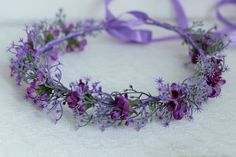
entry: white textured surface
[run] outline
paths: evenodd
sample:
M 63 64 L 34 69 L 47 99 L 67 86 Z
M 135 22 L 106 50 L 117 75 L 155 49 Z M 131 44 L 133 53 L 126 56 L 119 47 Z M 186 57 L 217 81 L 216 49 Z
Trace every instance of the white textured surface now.
M 0 0 L 0 22 L 7 22 L 25 20 L 29 20 L 41 18 L 52 18 L 57 10 L 62 7 L 64 8 L 69 17 L 77 19 L 78 18 L 85 17 L 103 19 L 104 15 L 104 0 Z M 144 11 L 148 13 L 152 16 L 160 18 L 173 18 L 174 13 L 173 8 L 171 4 L 171 0 L 113 0 L 111 7 L 112 11 L 113 9 L 114 14 L 118 15 L 123 12 L 131 10 L 140 10 Z M 179 0 L 183 6 L 189 18 L 206 18 L 213 17 L 215 14 L 213 7 L 220 0 Z M 231 7 L 225 7 L 224 12 L 227 16 L 234 17 L 235 13 L 235 6 Z
M 10 55 L 5 51 L 8 44 L 13 40 L 17 40 L 22 33 L 22 26 L 11 26 L 0 26 L 0 121 L 0 157 L 53 157 L 76 157 L 80 156 L 85 157 L 149 157 L 232 157 L 236 156 L 236 101 L 235 97 L 236 83 L 236 49 L 231 48 L 227 50 L 227 62 L 231 69 L 225 76 L 227 83 L 223 88 L 223 92 L 221 97 L 209 101 L 204 107 L 201 113 L 195 114 L 192 122 L 185 120 L 172 122 L 169 128 L 163 128 L 159 122 L 153 122 L 139 132 L 137 132 L 132 128 L 120 128 L 116 129 L 112 128 L 102 132 L 93 126 L 89 126 L 75 131 L 70 112 L 66 112 L 64 117 L 56 126 L 43 114 L 38 111 L 29 103 L 23 99 L 24 91 L 22 88 L 17 88 L 13 79 L 9 78 L 8 60 Z M 106 35 L 101 35 L 96 40 L 91 39 L 89 44 L 84 53 L 67 55 L 63 56 L 62 62 L 64 63 L 63 72 L 64 76 L 62 80 L 66 83 L 88 74 L 97 80 L 101 80 L 106 90 L 120 90 L 125 88 L 132 83 L 135 87 L 155 94 L 154 79 L 161 76 L 168 81 L 182 81 L 191 71 L 186 69 L 183 65 L 186 60 L 187 48 L 180 45 L 180 41 L 153 44 L 145 46 L 124 44 L 115 41 Z

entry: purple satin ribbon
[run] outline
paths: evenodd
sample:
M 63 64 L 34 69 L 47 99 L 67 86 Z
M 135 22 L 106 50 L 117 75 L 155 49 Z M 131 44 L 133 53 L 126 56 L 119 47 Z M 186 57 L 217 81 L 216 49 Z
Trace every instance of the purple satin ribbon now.
M 150 43 L 152 40 L 152 31 L 141 29 L 136 29 L 135 31 L 134 27 L 138 25 L 139 25 L 143 24 L 136 20 L 132 21 L 124 21 L 117 18 L 113 15 L 109 9 L 109 4 L 110 4 L 112 0 L 105 0 L 106 8 L 106 31 L 112 36 L 122 41 L 126 42 L 141 43 L 145 44 L 146 43 Z
M 222 15 L 220 11 L 220 8 L 226 5 L 236 5 L 236 0 L 222 0 L 218 2 L 216 6 L 216 13 L 217 19 L 226 27 L 219 32 L 223 33 L 227 33 L 231 40 L 231 44 L 236 45 L 236 23 L 234 23 L 229 20 Z
M 180 35 L 165 36 L 163 37 L 153 38 L 153 34 L 152 31 L 144 29 L 135 29 L 136 26 L 144 25 L 146 24 L 145 19 L 147 15 L 146 14 L 139 11 L 132 11 L 127 13 L 132 15 L 136 18 L 134 19 L 125 21 L 115 17 L 111 12 L 109 9 L 109 6 L 112 1 L 113 0 L 105 0 L 106 8 L 106 25 L 105 27 L 107 32 L 113 37 L 119 40 L 126 42 L 137 43 L 144 44 L 152 42 L 158 42 L 170 40 L 180 39 Z M 236 4 L 236 0 L 219 0 L 221 1 L 217 3 L 216 7 L 216 11 L 217 19 L 220 21 L 224 24 L 225 28 L 215 33 L 220 35 L 225 33 L 229 35 L 233 44 L 236 44 L 236 33 L 232 33 L 236 30 L 236 23 L 234 23 L 229 20 L 222 15 L 220 11 L 220 8 L 228 4 Z M 176 20 L 180 28 L 187 28 L 188 26 L 188 21 L 185 13 L 182 6 L 181 5 L 179 0 L 171 0 L 176 16 Z
M 112 1 L 113 0 L 105 0 L 106 10 L 106 27 L 105 25 L 106 30 L 109 34 L 115 38 L 124 42 L 138 43 L 142 44 L 146 44 L 152 42 L 157 42 L 169 40 L 179 39 L 180 37 L 177 35 L 161 37 L 157 38 L 153 38 L 153 34 L 152 31 L 144 29 L 135 29 L 136 26 L 144 25 L 145 23 L 145 14 L 141 14 L 143 13 L 138 11 L 132 11 L 127 13 L 137 17 L 133 20 L 129 20 L 127 21 L 121 20 L 117 18 L 113 15 L 109 9 L 109 6 Z M 178 0 L 171 0 L 172 3 L 176 14 L 176 19 L 179 27 L 186 28 L 188 27 L 188 21 L 181 5 Z
M 173 6 L 176 14 L 176 20 L 181 31 L 178 31 L 170 25 L 166 23 L 162 23 L 152 19 L 148 17 L 148 15 L 142 12 L 138 11 L 131 11 L 127 13 L 131 15 L 136 19 L 126 21 L 118 19 L 113 15 L 109 9 L 109 6 L 112 0 L 105 0 L 106 8 L 106 19 L 104 23 L 102 23 L 96 27 L 81 31 L 71 33 L 66 36 L 50 42 L 40 49 L 38 52 L 39 53 L 45 52 L 55 45 L 60 43 L 70 38 L 82 35 L 86 32 L 91 32 L 105 29 L 110 35 L 119 40 L 126 42 L 145 44 L 152 42 L 158 42 L 170 40 L 181 39 L 180 34 L 183 38 L 183 32 L 181 32 L 183 28 L 188 28 L 188 21 L 183 9 L 179 1 L 180 0 L 171 0 Z M 216 5 L 217 14 L 217 18 L 224 24 L 226 28 L 214 33 L 221 35 L 225 33 L 229 34 L 231 38 L 232 43 L 236 44 L 236 24 L 230 21 L 223 17 L 219 10 L 221 7 L 227 4 L 236 4 L 236 0 L 222 0 Z M 179 35 L 166 36 L 157 38 L 153 38 L 153 34 L 152 31 L 144 29 L 134 29 L 134 27 L 142 25 L 146 25 L 146 24 L 166 29 L 167 30 L 175 31 Z M 189 41 L 201 52 L 201 50 L 190 37 Z M 149 19 L 155 21 L 155 23 L 150 23 Z
M 179 1 L 180 0 L 172 0 L 172 4 L 174 8 L 176 15 L 176 19 L 179 27 L 183 28 L 187 28 L 188 26 L 188 20 L 182 6 Z

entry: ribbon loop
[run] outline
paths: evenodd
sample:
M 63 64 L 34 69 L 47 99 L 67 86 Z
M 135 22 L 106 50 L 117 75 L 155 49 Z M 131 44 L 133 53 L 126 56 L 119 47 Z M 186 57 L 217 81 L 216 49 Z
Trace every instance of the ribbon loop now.
M 154 40 L 152 31 L 145 29 L 134 29 L 134 27 L 146 24 L 146 20 L 150 17 L 147 14 L 139 11 L 131 11 L 127 13 L 132 15 L 137 19 L 133 20 L 126 20 L 128 21 L 121 20 L 117 18 L 113 15 L 109 9 L 109 6 L 112 1 L 113 0 L 105 0 L 106 12 L 106 26 L 105 28 L 108 33 L 115 38 L 116 38 L 124 42 L 130 42 L 135 43 L 146 44 L 152 42 L 157 42 L 176 39 L 180 39 L 176 35 L 157 38 L 155 38 Z M 183 28 L 187 28 L 188 26 L 188 21 L 181 5 L 178 0 L 172 0 L 172 3 L 174 7 L 176 14 L 176 19 L 179 26 L 179 27 Z
M 220 11 L 220 8 L 226 5 L 227 4 L 232 4 L 236 5 L 236 0 L 221 0 L 221 1 L 217 3 L 216 8 L 216 15 L 219 21 L 221 21 L 224 25 L 233 29 L 236 29 L 236 23 L 234 23 L 229 20 L 222 15 Z
M 236 30 L 236 23 L 231 22 L 231 21 L 223 16 L 220 11 L 220 8 L 228 4 L 231 4 L 236 5 L 236 0 L 223 0 L 219 1 L 216 5 L 216 13 L 217 19 L 227 28 L 224 28 L 222 32 L 227 33 L 229 37 L 231 40 L 231 45 L 236 45 L 236 34 L 234 33 Z
M 117 18 L 111 13 L 108 7 L 112 0 L 105 0 L 106 8 L 106 31 L 112 36 L 122 41 L 126 42 L 130 42 L 143 44 L 150 43 L 152 40 L 152 32 L 148 30 L 142 29 L 133 29 L 133 27 L 141 24 L 139 21 L 135 20 L 124 21 Z

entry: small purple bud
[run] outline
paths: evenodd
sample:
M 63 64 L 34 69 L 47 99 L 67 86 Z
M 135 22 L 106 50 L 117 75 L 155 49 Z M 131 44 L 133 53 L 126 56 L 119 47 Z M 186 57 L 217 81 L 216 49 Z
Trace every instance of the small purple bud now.
M 79 50 L 82 51 L 84 50 L 84 48 L 87 44 L 87 40 L 85 39 L 80 42 Z
M 73 108 L 72 109 L 77 107 L 80 100 L 80 98 L 79 94 L 75 91 L 71 92 L 66 96 L 66 101 L 68 104 L 69 108 Z

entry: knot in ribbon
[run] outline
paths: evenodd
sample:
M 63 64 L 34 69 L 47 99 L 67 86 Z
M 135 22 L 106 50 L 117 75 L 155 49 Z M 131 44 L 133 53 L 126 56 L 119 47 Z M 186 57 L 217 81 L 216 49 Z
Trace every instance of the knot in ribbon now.
M 109 9 L 109 6 L 112 1 L 113 0 L 105 0 L 106 12 L 106 23 L 105 28 L 108 33 L 113 37 L 124 42 L 129 42 L 133 43 L 146 44 L 155 41 L 155 42 L 167 40 L 170 40 L 178 38 L 178 36 L 170 36 L 158 38 L 154 39 L 152 31 L 144 29 L 136 29 L 133 27 L 140 26 L 144 24 L 145 24 L 149 17 L 145 13 L 138 11 L 131 11 L 127 13 L 135 17 L 135 19 L 133 20 L 129 20 L 125 21 L 115 17 L 111 12 Z M 187 28 L 188 26 L 188 22 L 185 14 L 181 5 L 178 0 L 172 0 L 172 3 L 174 7 L 174 9 L 176 13 L 176 19 L 179 26 L 179 27 L 183 28 Z

